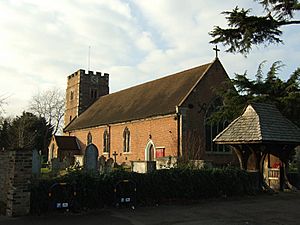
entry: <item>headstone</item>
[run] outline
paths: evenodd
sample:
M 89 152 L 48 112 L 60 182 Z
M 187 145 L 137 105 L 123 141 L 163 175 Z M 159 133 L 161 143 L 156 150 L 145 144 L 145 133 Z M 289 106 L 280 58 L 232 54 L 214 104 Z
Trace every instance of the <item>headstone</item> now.
M 32 175 L 35 176 L 39 176 L 41 171 L 41 156 L 37 150 L 35 148 L 32 152 Z
M 156 169 L 168 169 L 176 167 L 177 161 L 177 157 L 171 156 L 167 156 L 169 157 L 161 157 L 156 159 Z
M 77 168 L 83 166 L 84 162 L 84 156 L 82 155 L 74 155 L 74 159 L 75 157 L 74 162 L 74 167 Z
M 156 170 L 156 161 L 132 161 L 131 164 L 132 162 L 132 167 L 131 167 L 133 172 L 142 173 L 148 173 L 153 171 Z
M 99 157 L 98 164 L 99 162 L 99 171 L 100 173 L 104 173 L 105 171 L 105 167 L 106 161 L 105 163 L 106 158 L 102 155 L 103 156 Z
M 63 160 L 62 165 L 63 169 L 65 169 L 69 167 L 71 163 L 69 158 L 67 157 L 66 156 Z
M 114 160 L 111 158 L 110 158 L 106 161 L 105 168 L 105 172 L 111 172 L 114 165 Z
M 96 146 L 92 144 L 91 144 L 87 146 L 84 157 L 84 166 L 85 170 L 90 171 L 95 171 L 97 170 L 98 154 L 98 150 Z
M 51 161 L 51 167 L 52 173 L 58 173 L 60 169 L 60 163 L 58 158 L 52 158 Z
M 189 160 L 189 163 L 194 167 L 192 168 L 199 169 L 208 168 L 212 168 L 212 162 L 207 160 Z

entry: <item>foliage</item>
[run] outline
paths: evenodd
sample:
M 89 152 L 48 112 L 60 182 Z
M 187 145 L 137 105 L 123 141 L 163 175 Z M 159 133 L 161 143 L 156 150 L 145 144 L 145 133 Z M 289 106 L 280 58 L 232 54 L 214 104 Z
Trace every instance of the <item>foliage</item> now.
M 262 69 L 266 62 L 262 62 L 259 66 L 254 80 L 249 79 L 246 72 L 243 74 L 236 74 L 234 79 L 231 80 L 236 89 L 233 88 L 229 89 L 224 89 L 218 90 L 221 97 L 223 97 L 223 105 L 218 112 L 215 113 L 211 118 L 212 121 L 216 121 L 227 118 L 227 119 L 232 120 L 240 115 L 242 111 L 246 106 L 248 104 L 252 102 L 262 102 L 275 104 L 282 114 L 300 127 L 300 68 L 295 70 L 286 81 L 280 79 L 278 75 L 279 70 L 283 66 L 281 62 L 278 61 L 273 63 L 266 75 L 265 76 Z
M 5 110 L 4 111 L 4 106 L 6 103 L 6 99 L 8 98 L 3 95 L 1 95 L 0 98 L 0 117 L 1 115 Z
M 0 129 L 0 150 L 5 149 L 7 149 L 9 146 L 9 130 L 11 126 L 10 123 L 9 119 L 5 119 L 1 122 Z
M 293 156 L 293 158 L 290 163 L 289 168 L 289 172 L 294 172 L 299 173 L 300 176 L 300 148 L 299 146 L 295 148 L 295 152 Z
M 11 121 L 5 120 L 1 127 L 1 147 L 9 149 L 21 148 L 43 150 L 47 149 L 52 132 L 52 128 L 46 122 L 44 118 L 38 117 L 32 114 L 27 112 L 23 112 L 21 116 L 18 116 Z
M 52 125 L 53 127 L 53 134 L 55 134 L 61 130 L 63 125 L 63 119 L 65 107 L 65 100 L 63 92 L 59 89 L 51 89 L 41 92 L 37 93 L 36 95 L 32 96 L 29 107 L 30 107 L 31 112 L 35 114 L 39 117 L 42 117 L 46 119 L 47 123 Z
M 226 46 L 228 46 L 227 52 L 240 53 L 247 55 L 254 45 L 280 43 L 284 42 L 279 38 L 282 34 L 281 28 L 286 25 L 295 24 L 300 24 L 299 20 L 293 20 L 294 14 L 300 10 L 300 3 L 296 0 L 256 0 L 264 9 L 267 15 L 261 16 L 250 15 L 251 10 L 242 8 L 241 9 L 237 6 L 231 11 L 227 11 L 223 12 L 227 21 L 229 28 L 225 29 L 218 26 L 213 27 L 215 28 L 209 33 L 214 39 L 209 43 L 221 43 Z
M 7 99 L 10 97 L 6 94 L 2 94 L 1 96 L 0 94 L 0 119 L 3 119 L 2 116 L 4 112 L 5 114 L 5 110 L 4 106 L 8 104 L 7 101 Z
M 76 191 L 76 200 L 74 203 L 77 207 L 84 208 L 100 208 L 105 205 L 110 206 L 115 203 L 115 197 L 114 188 L 118 181 L 131 179 L 136 185 L 137 191 L 137 203 L 140 205 L 145 205 L 161 203 L 170 201 L 187 200 L 197 200 L 206 198 L 232 196 L 254 194 L 255 192 L 254 180 L 247 172 L 232 168 L 195 170 L 189 169 L 178 169 L 159 170 L 146 174 L 141 174 L 117 170 L 107 174 L 103 174 L 87 173 L 83 171 L 76 171 L 63 177 L 52 179 L 42 180 L 32 183 L 31 192 L 31 204 L 33 213 L 38 209 L 44 211 L 48 210 L 48 199 L 47 194 L 51 185 L 56 182 L 66 182 L 74 187 Z

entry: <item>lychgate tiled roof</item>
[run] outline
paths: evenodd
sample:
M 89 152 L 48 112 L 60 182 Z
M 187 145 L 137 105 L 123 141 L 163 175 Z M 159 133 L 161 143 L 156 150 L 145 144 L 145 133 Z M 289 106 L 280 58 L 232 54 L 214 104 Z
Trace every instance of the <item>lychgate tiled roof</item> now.
M 176 112 L 176 108 L 189 93 L 197 82 L 202 78 L 213 63 L 220 63 L 217 59 L 214 62 L 171 75 L 149 82 L 101 97 L 83 113 L 66 127 L 64 131 L 69 131 L 109 124 L 129 121 L 163 115 L 171 114 Z
M 70 136 L 54 136 L 55 140 L 57 145 L 60 150 L 79 150 L 79 148 L 78 144 L 76 140 L 76 137 Z
M 220 144 L 256 143 L 271 142 L 294 143 L 300 143 L 300 129 L 294 124 L 282 115 L 279 111 L 274 105 L 261 103 L 252 103 L 247 107 L 242 115 L 236 119 L 215 138 L 213 142 Z

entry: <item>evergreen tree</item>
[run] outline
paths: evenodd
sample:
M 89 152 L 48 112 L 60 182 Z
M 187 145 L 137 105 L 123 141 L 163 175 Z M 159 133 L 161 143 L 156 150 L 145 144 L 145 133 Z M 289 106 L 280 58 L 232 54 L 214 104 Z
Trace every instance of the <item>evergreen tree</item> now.
M 220 107 L 220 111 L 214 113 L 210 119 L 213 122 L 227 119 L 232 120 L 241 115 L 243 109 L 251 102 L 262 102 L 275 104 L 282 114 L 300 127 L 300 68 L 295 70 L 286 81 L 279 79 L 278 73 L 283 64 L 279 61 L 273 63 L 266 75 L 265 76 L 262 70 L 265 62 L 262 62 L 259 66 L 254 80 L 247 78 L 247 73 L 241 74 L 236 74 L 234 79 L 231 80 L 234 87 L 227 89 L 217 90 L 223 99 L 223 106 Z
M 42 150 L 43 154 L 47 154 L 47 149 L 52 133 L 53 129 L 50 125 L 46 123 L 46 120 L 42 117 L 38 117 L 31 113 L 27 112 L 23 112 L 21 116 L 17 116 L 12 122 L 9 131 L 9 149 L 21 148 L 34 150 L 32 149 Z
M 294 24 L 300 24 L 300 20 L 293 20 L 296 12 L 299 12 L 300 8 L 300 3 L 296 0 L 254 0 L 259 2 L 264 9 L 266 13 L 265 15 L 261 16 L 250 15 L 251 10 L 242 8 L 241 9 L 237 6 L 231 11 L 226 11 L 222 13 L 226 17 L 229 28 L 225 29 L 218 26 L 213 27 L 215 28 L 209 33 L 214 39 L 209 42 L 214 44 L 221 43 L 228 47 L 227 52 L 240 53 L 247 55 L 252 48 L 253 45 L 258 45 L 262 44 L 266 45 L 276 43 L 283 43 L 280 37 L 282 34 L 281 28 L 284 26 Z
M 0 150 L 3 150 L 8 148 L 9 146 L 9 135 L 10 123 L 8 119 L 4 119 L 1 124 L 0 127 Z

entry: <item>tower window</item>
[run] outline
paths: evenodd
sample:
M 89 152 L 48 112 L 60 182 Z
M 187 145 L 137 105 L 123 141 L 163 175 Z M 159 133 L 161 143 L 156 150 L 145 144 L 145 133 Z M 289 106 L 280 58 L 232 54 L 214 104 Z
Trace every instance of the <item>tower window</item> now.
M 98 93 L 97 89 L 91 89 L 91 96 L 90 94 L 91 99 L 96 99 L 98 97 Z
M 73 100 L 74 98 L 74 92 L 72 90 L 70 93 L 70 100 Z

